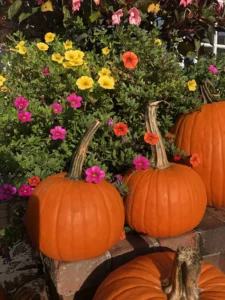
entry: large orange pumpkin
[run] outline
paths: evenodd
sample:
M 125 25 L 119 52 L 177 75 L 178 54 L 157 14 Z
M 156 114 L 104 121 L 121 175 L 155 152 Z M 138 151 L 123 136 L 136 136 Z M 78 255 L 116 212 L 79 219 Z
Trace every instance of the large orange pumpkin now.
M 156 164 L 155 168 L 150 168 L 146 170 L 139 170 L 132 173 L 125 177 L 125 182 L 128 186 L 130 191 L 129 195 L 125 197 L 125 208 L 126 220 L 130 227 L 139 232 L 145 233 L 153 237 L 170 237 L 182 234 L 194 228 L 201 220 L 205 212 L 207 199 L 204 185 L 199 175 L 190 168 L 183 165 L 169 163 L 167 159 L 165 150 L 156 121 L 156 107 L 159 102 L 149 104 L 146 116 L 146 126 L 148 131 L 158 135 L 160 137 L 159 142 L 155 145 L 153 149 L 156 154 Z
M 64 173 L 53 175 L 42 181 L 35 189 L 28 202 L 26 214 L 26 220 L 28 233 L 31 240 L 43 253 L 53 259 L 67 261 L 73 261 L 88 259 L 96 257 L 102 254 L 113 246 L 119 238 L 123 229 L 124 221 L 124 207 L 122 199 L 116 188 L 111 184 L 104 180 L 98 184 L 88 183 L 81 179 L 82 168 L 87 146 L 92 136 L 100 125 L 98 120 L 87 132 L 77 152 L 72 161 L 71 169 L 68 174 Z
M 201 176 L 206 188 L 209 206 L 221 207 L 225 207 L 225 127 L 225 102 L 219 102 L 203 105 L 201 111 L 197 111 L 186 115 L 182 115 L 178 120 L 173 131 L 174 131 L 176 137 L 175 140 L 175 144 L 179 149 L 184 150 L 189 154 L 197 153 L 200 157 L 201 163 L 195 169 L 197 173 Z
M 112 272 L 103 282 L 99 287 L 93 300 L 151 300 L 182 300 L 220 300 L 225 299 L 225 274 L 213 266 L 207 263 L 202 264 L 194 251 L 193 254 L 185 256 L 187 252 L 182 251 L 175 254 L 171 252 L 155 253 L 138 257 Z

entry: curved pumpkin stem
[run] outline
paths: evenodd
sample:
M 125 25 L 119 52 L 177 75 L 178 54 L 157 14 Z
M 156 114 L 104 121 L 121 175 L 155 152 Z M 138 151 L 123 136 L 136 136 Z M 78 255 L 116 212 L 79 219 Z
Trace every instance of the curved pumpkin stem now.
M 162 102 L 169 104 L 165 101 L 161 100 L 161 101 L 152 102 L 147 105 L 145 117 L 145 121 L 147 132 L 149 132 L 155 134 L 159 137 L 159 141 L 156 145 L 152 145 L 151 147 L 153 159 L 155 163 L 155 168 L 158 169 L 164 169 L 170 167 L 170 163 L 168 161 L 165 148 L 162 139 L 157 123 L 157 117 L 156 113 L 157 105 Z
M 219 97 L 220 97 L 220 94 L 212 94 L 209 88 L 209 84 L 212 88 L 213 86 L 213 85 L 211 81 L 210 80 L 206 80 L 203 85 L 200 86 L 201 93 L 203 97 L 204 103 L 205 104 L 215 102 L 217 102 Z
M 201 270 L 201 265 L 202 259 L 199 247 L 193 249 L 190 247 L 186 247 L 180 246 L 177 251 L 175 257 L 170 279 L 168 280 L 168 284 L 162 283 L 162 285 L 167 285 L 163 287 L 163 291 L 168 295 L 168 300 L 200 300 L 199 295 L 198 282 Z
M 82 170 L 87 148 L 92 137 L 100 126 L 101 124 L 99 120 L 96 120 L 93 124 L 87 131 L 84 136 L 78 148 L 74 154 L 71 163 L 70 168 L 68 173 L 65 177 L 69 179 L 78 180 L 80 180 L 82 174 Z

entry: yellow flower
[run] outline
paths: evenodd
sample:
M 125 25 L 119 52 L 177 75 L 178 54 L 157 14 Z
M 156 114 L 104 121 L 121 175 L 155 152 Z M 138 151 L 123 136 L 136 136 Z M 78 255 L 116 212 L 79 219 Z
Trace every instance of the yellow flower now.
M 101 76 L 98 80 L 99 85 L 103 88 L 106 89 L 114 89 L 115 82 L 113 78 L 109 76 L 105 75 L 107 76 Z
M 81 76 L 78 80 L 77 78 L 76 85 L 77 85 L 79 89 L 83 90 L 92 88 L 94 82 L 92 78 L 87 76 Z
M 83 59 L 84 55 L 84 52 L 83 52 L 79 50 L 75 50 L 76 53 L 79 59 Z
M 106 47 L 102 49 L 102 53 L 105 55 L 108 55 L 110 53 L 110 49 L 107 47 Z
M 159 46 L 163 45 L 162 44 L 162 41 L 161 40 L 157 38 L 157 39 L 154 40 L 154 43 Z
M 70 63 L 72 66 L 76 66 L 83 65 L 83 60 L 80 58 L 78 58 L 72 61 L 70 61 Z
M 48 43 L 52 42 L 55 38 L 55 34 L 50 32 L 49 32 L 45 34 L 45 42 Z
M 70 51 L 66 51 L 65 54 L 65 59 L 71 61 L 73 61 L 78 58 L 78 53 L 74 50 L 68 50 Z
M 58 62 L 60 64 L 63 62 L 64 58 L 65 57 L 61 56 L 62 55 L 58 53 L 54 53 L 53 55 L 52 53 L 52 60 Z
M 195 91 L 197 87 L 197 84 L 195 80 L 194 79 L 189 81 L 187 82 L 189 83 L 187 83 L 189 91 Z
M 64 47 L 67 51 L 67 49 L 71 49 L 72 47 L 72 41 L 68 40 L 65 42 L 63 42 Z
M 158 4 L 150 4 L 148 7 L 147 11 L 149 12 L 147 13 L 153 13 L 157 14 L 158 13 L 160 9 L 160 5 Z
M 3 92 L 7 92 L 8 90 L 9 89 L 5 86 L 2 86 L 0 90 Z
M 15 48 L 19 48 L 24 46 L 25 42 L 26 41 L 20 41 L 15 47 Z
M 0 86 L 3 86 L 3 84 L 6 80 L 7 79 L 2 76 L 0 76 Z
M 99 77 L 100 76 L 104 76 L 112 74 L 111 73 L 111 71 L 110 70 L 106 68 L 102 68 L 102 70 L 98 72 Z
M 72 68 L 72 64 L 69 62 L 63 62 L 63 67 L 67 69 L 68 69 Z
M 53 9 L 52 2 L 48 0 L 48 1 L 43 4 L 42 3 L 41 10 L 43 12 L 53 11 Z
M 24 54 L 27 52 L 27 48 L 22 46 L 20 47 L 19 48 L 18 52 L 23 55 Z
M 35 45 L 37 46 L 39 50 L 43 51 L 47 51 L 49 47 L 47 44 L 40 42 Z

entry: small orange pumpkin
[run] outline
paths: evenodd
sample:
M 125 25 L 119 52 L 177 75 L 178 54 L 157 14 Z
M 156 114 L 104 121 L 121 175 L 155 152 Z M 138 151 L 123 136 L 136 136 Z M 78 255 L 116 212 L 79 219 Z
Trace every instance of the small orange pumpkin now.
M 165 149 L 161 138 L 156 119 L 156 107 L 159 102 L 155 102 L 148 105 L 146 116 L 146 126 L 148 131 L 160 137 L 159 142 L 153 147 L 152 151 L 156 156 L 157 163 L 155 168 L 150 168 L 146 170 L 139 170 L 125 176 L 125 182 L 128 186 L 130 190 L 130 194 L 125 197 L 125 208 L 126 220 L 131 228 L 138 232 L 145 233 L 150 236 L 158 238 L 166 237 L 170 237 L 182 234 L 193 229 L 201 220 L 204 214 L 206 207 L 206 191 L 203 183 L 199 175 L 189 167 L 182 165 L 170 163 L 168 162 Z
M 68 174 L 64 173 L 53 175 L 44 180 L 37 186 L 29 199 L 26 212 L 26 220 L 28 233 L 31 240 L 39 249 L 43 253 L 53 259 L 67 261 L 73 261 L 89 259 L 99 256 L 109 249 L 118 241 L 124 226 L 124 207 L 122 199 L 116 188 L 111 184 L 104 180 L 98 184 L 88 183 L 81 179 L 83 162 L 85 157 L 86 149 L 91 138 L 100 125 L 100 121 L 96 121 L 87 132 L 72 160 L 71 168 Z
M 112 272 L 102 283 L 99 287 L 95 295 L 93 300 L 152 300 L 178 300 L 182 299 L 191 300 L 220 300 L 225 299 L 225 274 L 213 266 L 207 263 L 201 264 L 201 259 L 197 252 L 191 249 L 187 249 L 180 247 L 176 254 L 169 252 L 162 252 L 149 254 L 144 256 L 140 256 Z

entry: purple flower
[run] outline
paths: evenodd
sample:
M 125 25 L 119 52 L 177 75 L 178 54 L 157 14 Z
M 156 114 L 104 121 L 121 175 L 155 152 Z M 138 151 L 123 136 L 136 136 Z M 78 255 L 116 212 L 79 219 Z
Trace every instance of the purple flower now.
M 72 94 L 66 98 L 69 103 L 70 101 L 70 106 L 73 108 L 77 108 L 81 107 L 81 105 L 82 97 L 78 96 L 77 95 L 73 93 L 74 94 Z
M 10 200 L 14 197 L 13 196 L 16 192 L 17 191 L 16 188 L 9 184 L 5 184 L 0 187 L 0 200 Z
M 19 97 L 14 100 L 14 104 L 15 106 L 18 110 L 22 110 L 26 108 L 29 104 L 29 101 L 21 96 Z
M 116 183 L 121 183 L 123 180 L 123 176 L 120 174 L 115 175 L 114 176 L 117 180 L 116 179 Z
M 99 167 L 98 166 L 94 166 L 90 168 L 89 167 L 86 171 L 85 169 L 86 178 L 86 182 L 100 183 L 105 176 L 105 172 Z
M 139 156 L 133 160 L 133 164 L 135 165 L 136 170 L 144 169 L 148 169 L 148 168 L 150 164 L 149 160 L 146 158 L 140 155 L 141 156 Z
M 28 112 L 29 111 L 26 111 L 18 113 L 18 117 L 22 123 L 31 122 L 32 113 Z
M 56 114 L 60 114 L 62 111 L 62 105 L 58 103 L 55 103 L 51 105 L 51 107 L 54 113 Z
M 56 127 L 50 130 L 50 132 L 52 135 L 52 139 L 55 140 L 60 139 L 64 140 L 64 138 L 65 140 L 66 130 L 60 126 L 56 126 Z
M 31 195 L 32 191 L 31 187 L 27 185 L 25 185 L 21 186 L 18 190 L 18 192 L 19 196 L 24 197 L 29 197 Z
M 42 69 L 42 75 L 46 76 L 50 75 L 50 71 L 49 67 L 47 67 L 43 66 Z
M 113 126 L 114 124 L 114 120 L 111 118 L 109 118 L 107 122 L 108 126 Z
M 214 65 L 210 65 L 209 68 L 210 71 L 214 74 L 215 74 L 219 71 L 218 70 Z

